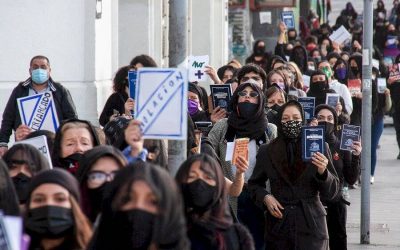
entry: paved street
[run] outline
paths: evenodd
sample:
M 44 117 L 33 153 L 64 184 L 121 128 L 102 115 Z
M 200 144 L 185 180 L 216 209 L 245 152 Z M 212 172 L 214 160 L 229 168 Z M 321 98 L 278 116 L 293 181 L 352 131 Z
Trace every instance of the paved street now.
M 351 205 L 348 209 L 348 249 L 352 249 L 356 250 L 363 249 L 400 249 L 400 167 L 400 160 L 396 160 L 398 152 L 395 136 L 395 132 L 393 127 L 386 127 L 380 141 L 381 147 L 378 152 L 378 162 L 375 174 L 375 182 L 371 187 L 371 225 L 370 236 L 371 245 L 360 245 L 360 193 L 361 188 L 350 190 L 350 197 Z

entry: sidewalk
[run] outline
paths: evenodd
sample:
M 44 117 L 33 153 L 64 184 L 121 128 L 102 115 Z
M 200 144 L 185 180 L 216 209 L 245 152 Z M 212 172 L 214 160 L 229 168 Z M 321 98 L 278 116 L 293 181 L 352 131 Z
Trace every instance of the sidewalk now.
M 371 210 L 370 227 L 370 245 L 360 245 L 360 195 L 361 187 L 350 191 L 350 197 L 351 205 L 348 209 L 347 221 L 348 249 L 355 250 L 368 249 L 400 249 L 400 160 L 395 160 L 399 152 L 397 146 L 395 135 L 395 131 L 393 127 L 385 127 L 380 143 L 381 147 L 378 151 L 378 161 L 375 173 L 375 182 L 371 187 L 371 203 L 370 212 Z

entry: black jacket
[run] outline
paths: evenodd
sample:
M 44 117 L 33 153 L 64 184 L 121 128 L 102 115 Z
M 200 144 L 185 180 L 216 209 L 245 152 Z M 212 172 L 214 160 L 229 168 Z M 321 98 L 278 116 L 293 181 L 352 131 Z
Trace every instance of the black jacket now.
M 116 110 L 120 113 L 118 114 L 124 114 L 125 112 L 125 107 L 124 107 L 126 100 L 127 102 L 128 97 L 127 93 L 123 92 L 119 93 L 120 92 L 115 92 L 108 98 L 101 114 L 99 120 L 100 125 L 104 127 L 110 120 L 110 118 L 113 114 L 113 111 Z
M 320 201 L 320 197 L 330 200 L 336 197 L 339 187 L 339 181 L 331 160 L 330 160 L 326 170 L 322 176 L 318 175 L 315 167 L 308 163 L 303 171 L 294 182 L 290 180 L 285 140 L 280 136 L 267 145 L 262 145 L 258 151 L 256 163 L 252 176 L 248 182 L 248 186 L 253 200 L 259 207 L 266 211 L 266 241 L 289 240 L 289 231 L 293 232 L 291 228 L 292 226 L 296 228 L 295 233 L 296 243 L 299 249 L 323 249 L 324 241 L 328 239 L 328 234 L 326 226 L 326 212 Z M 282 219 L 278 219 L 269 214 L 264 204 L 264 199 L 267 194 L 272 194 L 284 207 Z M 271 192 L 267 192 L 266 188 L 266 180 L 270 181 Z M 307 235 L 312 236 L 313 240 L 312 242 L 306 239 L 298 240 Z M 327 145 L 325 155 L 329 160 L 330 158 L 330 152 Z M 283 249 L 278 246 L 276 249 Z M 291 225 L 294 220 L 295 225 Z
M 19 83 L 17 87 L 14 88 L 8 101 L 5 109 L 3 115 L 0 132 L 0 146 L 6 146 L 9 141 L 9 138 L 12 133 L 12 130 L 16 130 L 22 123 L 21 122 L 17 101 L 18 98 L 25 97 L 29 95 L 29 87 L 31 83 L 31 78 L 29 78 L 25 81 Z M 56 109 L 60 124 L 64 119 L 77 118 L 76 109 L 69 91 L 65 88 L 59 83 L 54 82 L 51 78 L 49 79 L 50 89 L 53 96 Z

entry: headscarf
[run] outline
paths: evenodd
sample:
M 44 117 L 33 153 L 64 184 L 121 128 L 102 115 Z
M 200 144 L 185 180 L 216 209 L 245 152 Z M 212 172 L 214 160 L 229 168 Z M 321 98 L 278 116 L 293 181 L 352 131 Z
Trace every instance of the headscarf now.
M 325 141 L 329 143 L 327 144 L 333 145 L 336 141 L 337 138 L 336 137 L 335 133 L 337 128 L 338 122 L 338 117 L 336 111 L 332 106 L 325 104 L 321 104 L 315 107 L 315 117 L 318 113 L 318 112 L 322 110 L 322 109 L 326 109 L 330 111 L 332 113 L 334 120 L 334 129 L 333 133 L 329 134 L 330 135 L 325 134 Z
M 303 126 L 305 124 L 306 120 L 305 121 L 305 116 L 303 108 L 301 104 L 295 100 L 290 100 L 282 106 L 279 113 L 278 114 L 278 122 L 277 126 L 278 132 L 278 136 L 284 138 L 284 139 L 286 143 L 286 152 L 288 161 L 288 165 L 290 169 L 293 169 L 295 165 L 296 161 L 296 154 L 299 154 L 298 150 L 300 141 L 299 138 L 293 139 L 288 138 L 284 135 L 281 121 L 282 119 L 283 113 L 288 106 L 295 106 L 300 112 L 302 119 Z
M 177 185 L 167 171 L 149 163 L 140 161 L 129 165 L 119 171 L 110 185 L 103 202 L 102 215 L 96 232 L 88 249 L 104 250 L 115 249 L 115 238 L 113 229 L 118 226 L 113 222 L 113 218 L 120 208 L 117 204 L 122 205 L 126 200 L 130 200 L 131 188 L 133 183 L 140 180 L 145 182 L 150 187 L 156 198 L 159 207 L 157 217 L 153 228 L 152 243 L 156 245 L 157 249 L 189 249 L 186 233 L 186 227 L 184 217 L 182 200 Z
M 254 139 L 258 139 L 265 135 L 265 132 L 267 127 L 268 121 L 264 113 L 265 100 L 264 99 L 262 90 L 254 83 L 244 83 L 239 85 L 236 90 L 233 94 L 232 99 L 230 105 L 231 110 L 234 110 L 230 114 L 227 121 L 228 125 L 228 130 L 227 132 L 229 138 L 232 132 L 237 138 L 243 138 L 247 137 L 251 140 Z M 248 86 L 258 93 L 258 107 L 257 111 L 255 115 L 249 119 L 242 117 L 238 114 L 238 106 L 239 92 L 244 90 Z
M 221 229 L 225 229 L 232 225 L 232 219 L 230 216 L 226 216 L 227 214 L 228 203 L 227 202 L 227 195 L 228 191 L 226 187 L 225 182 L 224 176 L 219 162 L 209 155 L 207 154 L 198 154 L 190 157 L 181 165 L 177 173 L 175 178 L 182 191 L 182 186 L 186 183 L 190 173 L 191 167 L 194 162 L 199 161 L 201 165 L 201 168 L 204 172 L 204 168 L 205 169 L 215 175 L 216 187 L 216 191 L 213 198 L 213 204 L 209 211 L 209 215 L 205 219 L 208 224 L 212 227 Z M 186 211 L 188 218 L 188 223 L 194 223 L 198 222 L 199 218 L 197 214 L 193 214 L 188 210 Z
M 307 56 L 308 58 L 307 51 L 303 46 L 299 45 L 297 45 L 292 49 L 292 53 L 290 57 L 290 61 L 292 61 L 296 63 L 303 74 L 304 74 L 308 71 Z
M 53 162 L 53 166 L 56 167 L 61 167 L 62 165 L 60 161 L 62 157 L 61 156 L 61 140 L 63 135 L 62 134 L 63 127 L 67 124 L 72 122 L 76 122 L 83 123 L 87 125 L 89 129 L 89 133 L 90 133 L 92 137 L 93 147 L 100 145 L 100 142 L 94 127 L 93 126 L 89 121 L 77 119 L 73 118 L 73 119 L 64 120 L 60 125 L 56 133 L 53 150 L 51 157 Z
M 315 97 L 315 104 L 316 106 L 320 104 L 322 104 L 326 102 L 326 94 L 329 89 L 329 84 L 326 76 L 324 72 L 320 70 L 317 70 L 312 73 L 310 77 L 310 87 L 308 93 L 307 91 L 307 96 L 310 97 Z M 325 77 L 325 86 L 323 90 L 322 91 L 316 88 L 316 85 L 314 85 L 312 79 L 314 75 L 324 75 Z

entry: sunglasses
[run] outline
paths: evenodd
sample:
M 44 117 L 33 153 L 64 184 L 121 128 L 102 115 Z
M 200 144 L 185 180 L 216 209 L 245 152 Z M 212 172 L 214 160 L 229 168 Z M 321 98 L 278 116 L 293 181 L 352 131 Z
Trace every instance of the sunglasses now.
M 240 91 L 239 93 L 238 91 L 238 95 L 241 97 L 245 97 L 248 96 L 252 98 L 255 98 L 259 96 L 259 94 L 257 92 L 253 91 L 252 91 L 249 93 L 245 91 Z

